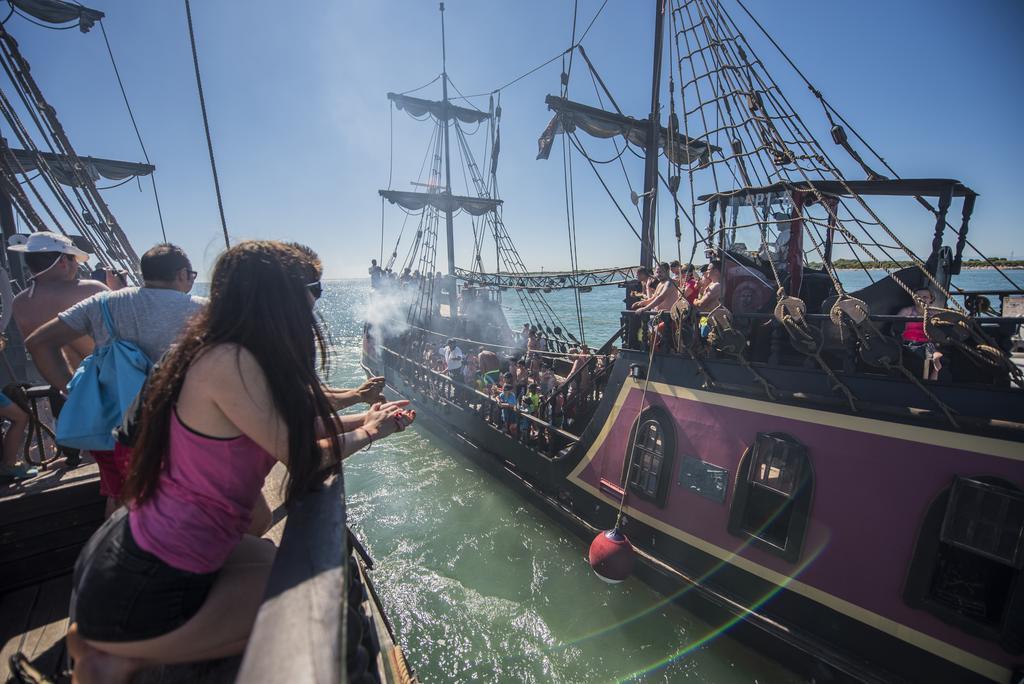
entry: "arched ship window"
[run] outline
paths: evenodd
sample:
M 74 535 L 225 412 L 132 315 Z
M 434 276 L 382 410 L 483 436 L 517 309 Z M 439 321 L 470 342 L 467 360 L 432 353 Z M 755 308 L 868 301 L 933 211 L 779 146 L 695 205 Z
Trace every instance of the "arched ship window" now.
M 630 490 L 639 496 L 663 506 L 666 498 L 675 447 L 675 442 L 671 416 L 662 409 L 655 407 L 643 413 L 631 433 L 624 464 L 623 480 Z M 630 456 L 632 452 L 632 463 L 630 467 Z
M 737 536 L 749 537 L 754 545 L 776 554 L 792 562 L 798 559 L 806 531 L 813 487 L 813 473 L 805 446 L 790 436 L 779 433 L 760 433 L 752 446 L 743 457 L 738 470 L 729 522 L 729 532 Z
M 1010 653 L 1024 653 L 1024 491 L 1008 481 L 990 477 L 955 477 L 952 486 L 941 494 L 930 506 L 921 528 L 904 591 L 904 599 L 909 605 L 926 610 L 943 620 L 975 635 L 997 641 Z

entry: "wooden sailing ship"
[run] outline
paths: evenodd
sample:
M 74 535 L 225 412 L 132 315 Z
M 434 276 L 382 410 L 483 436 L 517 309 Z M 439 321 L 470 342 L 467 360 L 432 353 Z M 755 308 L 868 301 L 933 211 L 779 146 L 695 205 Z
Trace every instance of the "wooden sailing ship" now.
M 723 3 L 705 0 L 656 0 L 651 114 L 642 119 L 624 115 L 580 46 L 574 44 L 614 112 L 572 101 L 565 91 L 546 100 L 554 115 L 540 142 L 544 158 L 556 136 L 591 163 L 580 132 L 612 139 L 620 156 L 627 146 L 645 157 L 639 264 L 652 265 L 658 193 L 668 192 L 680 245 L 689 222 L 693 249 L 722 264 L 722 305 L 701 313 L 683 305 L 653 316 L 623 311 L 620 332 L 589 357 L 560 353 L 577 342 L 542 298 L 552 287 L 582 289 L 627 279 L 631 268 L 543 275 L 527 272 L 505 229 L 495 173 L 501 97 L 485 111 L 452 104 L 443 67 L 441 101 L 388 94 L 396 107 L 435 123 L 424 190 L 380 193 L 419 223 L 402 270 L 420 272 L 396 295 L 378 289 L 380 303 L 397 296 L 406 308 L 365 325 L 363 364 L 421 411 L 420 421 L 585 537 L 621 524 L 636 550 L 644 577 L 703 611 L 724 617 L 750 638 L 771 641 L 773 652 L 810 660 L 809 675 L 869 681 L 1022 681 L 1024 660 L 1024 394 L 1021 373 L 1008 354 L 1022 318 L 1000 314 L 996 305 L 1024 295 L 1014 283 L 995 293 L 956 289 L 977 192 L 954 179 L 900 179 L 887 164 L 883 177 L 858 153 L 841 116 L 813 86 L 826 114 L 832 140 L 850 156 L 863 181 L 846 174 L 792 108 Z M 494 393 L 442 371 L 433 358 L 446 339 L 512 356 L 522 347 L 504 321 L 499 300 L 512 291 L 549 345 L 544 353 L 563 381 L 519 431 L 503 429 Z M 923 206 L 932 235 L 930 254 L 921 258 L 870 208 L 873 196 L 906 198 Z M 490 175 L 484 179 L 470 154 L 466 165 L 476 193 L 453 193 L 450 142 L 453 137 L 465 159 L 468 124 L 485 124 L 492 141 Z M 486 273 L 478 246 L 469 269 L 454 264 L 453 215 L 469 214 L 477 244 L 486 232 L 496 238 L 496 268 Z M 899 329 L 918 320 L 948 362 L 938 381 L 926 380 L 921 360 L 901 345 Z M 858 291 L 846 291 L 831 261 L 840 249 L 886 274 Z M 671 24 L 668 119 L 661 121 L 665 24 Z M 898 316 L 925 287 L 938 299 L 919 316 Z M 439 226 L 447 235 L 447 274 L 435 273 Z M 884 268 L 889 255 L 878 234 L 912 267 Z M 743 234 L 755 237 L 756 251 L 743 244 Z

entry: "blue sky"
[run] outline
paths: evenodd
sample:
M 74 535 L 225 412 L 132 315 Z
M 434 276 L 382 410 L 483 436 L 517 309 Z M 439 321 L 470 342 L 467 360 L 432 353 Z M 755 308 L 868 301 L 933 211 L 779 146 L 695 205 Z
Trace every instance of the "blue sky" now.
M 380 203 L 376 190 L 387 185 L 389 170 L 389 108 L 386 91 L 408 91 L 440 73 L 439 18 L 434 0 L 283 2 L 199 2 L 192 3 L 208 107 L 231 236 L 303 240 L 322 253 L 329 277 L 361 275 L 380 248 Z M 1013 0 L 967 3 L 951 0 L 824 2 L 817 0 L 746 0 L 750 8 L 824 94 L 905 177 L 958 177 L 980 193 L 971 237 L 991 255 L 1024 255 L 1019 222 L 1019 163 L 1024 153 L 1024 138 L 1019 133 L 1024 77 L 1024 5 Z M 87 2 L 108 14 L 105 24 L 157 176 L 169 238 L 187 249 L 200 269 L 209 268 L 222 246 L 182 2 Z M 542 99 L 559 89 L 557 62 L 503 92 L 502 152 L 499 172 L 506 222 L 529 268 L 568 267 L 562 157 L 557 146 L 549 161 L 535 161 L 536 140 L 550 117 Z M 16 17 L 7 22 L 80 154 L 142 160 L 99 32 L 48 31 Z M 487 92 L 564 50 L 569 45 L 573 3 L 568 0 L 447 0 L 448 72 L 463 94 Z M 610 0 L 583 44 L 624 110 L 642 118 L 649 102 L 653 1 Z M 587 166 L 575 160 L 576 216 L 581 267 L 622 265 L 636 260 L 639 248 Z M 828 138 L 826 121 L 806 90 L 730 0 L 724 2 L 807 123 L 854 178 L 853 168 Z M 139 252 L 160 239 L 150 190 L 131 183 L 104 194 Z M 394 188 L 412 189 L 430 133 L 429 125 L 395 112 Z M 909 199 L 902 207 L 887 202 L 884 215 L 912 246 L 924 252 L 931 236 L 930 218 Z M 596 105 L 593 86 L 577 60 L 570 96 Z M 459 260 L 466 263 L 471 239 L 469 223 L 456 221 Z M 387 214 L 386 251 L 390 251 L 403 215 L 394 209 Z M 618 199 L 628 206 L 628 192 L 620 172 L 606 174 Z M 582 27 L 601 6 L 600 0 L 578 0 Z M 662 243 L 669 252 L 671 221 L 664 219 Z M 607 156 L 610 145 L 594 142 L 594 156 Z M 641 168 L 633 164 L 633 184 L 642 184 Z M 478 156 L 484 145 L 480 135 L 471 143 Z M 417 94 L 439 97 L 439 88 Z

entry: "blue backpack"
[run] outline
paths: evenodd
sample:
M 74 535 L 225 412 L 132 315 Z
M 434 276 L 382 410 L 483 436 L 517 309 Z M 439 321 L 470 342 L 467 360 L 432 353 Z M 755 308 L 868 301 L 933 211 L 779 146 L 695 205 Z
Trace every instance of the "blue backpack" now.
M 124 413 L 141 389 L 153 365 L 150 359 L 136 344 L 120 339 L 111 318 L 106 297 L 98 300 L 110 338 L 108 345 L 96 348 L 92 354 L 83 360 L 68 384 L 68 398 L 57 419 L 56 442 L 62 446 L 91 451 L 108 451 L 114 448 L 113 430 L 121 423 Z

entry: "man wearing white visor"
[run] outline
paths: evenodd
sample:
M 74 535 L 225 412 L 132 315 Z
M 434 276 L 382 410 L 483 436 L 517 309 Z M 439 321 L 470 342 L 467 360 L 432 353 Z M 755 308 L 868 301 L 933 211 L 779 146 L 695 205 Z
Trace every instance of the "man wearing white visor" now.
M 15 297 L 12 308 L 13 318 L 23 339 L 61 312 L 96 293 L 109 290 L 104 284 L 93 280 L 79 280 L 80 265 L 88 260 L 89 255 L 74 244 L 70 238 L 53 232 L 42 231 L 26 235 L 13 235 L 9 240 L 8 251 L 22 254 L 30 272 L 28 288 Z M 84 335 L 63 346 L 63 353 L 72 369 L 76 368 L 85 357 L 92 353 L 94 344 L 91 337 Z

